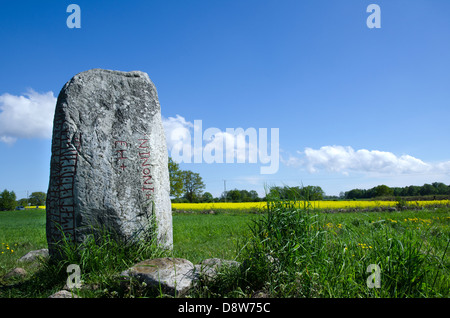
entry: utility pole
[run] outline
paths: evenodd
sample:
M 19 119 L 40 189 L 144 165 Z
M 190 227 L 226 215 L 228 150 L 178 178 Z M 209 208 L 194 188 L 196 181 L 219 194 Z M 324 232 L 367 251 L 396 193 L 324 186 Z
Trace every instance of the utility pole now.
M 224 193 L 225 203 L 226 201 L 226 180 L 224 180 Z

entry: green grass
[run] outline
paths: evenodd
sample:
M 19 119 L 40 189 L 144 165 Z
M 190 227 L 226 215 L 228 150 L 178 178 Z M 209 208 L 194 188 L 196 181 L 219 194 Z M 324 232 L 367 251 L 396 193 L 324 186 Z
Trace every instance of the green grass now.
M 180 214 L 176 213 L 173 217 L 174 237 L 174 250 L 169 253 L 159 250 L 150 242 L 139 245 L 139 249 L 134 249 L 115 241 L 106 233 L 100 236 L 102 241 L 89 241 L 83 246 L 77 248 L 68 244 L 63 246 L 65 256 L 65 260 L 57 263 L 44 263 L 40 270 L 32 269 L 26 284 L 19 287 L 6 288 L 7 292 L 2 293 L 0 287 L 0 297 L 34 297 L 45 297 L 63 287 L 67 274 L 65 270 L 69 264 L 79 264 L 83 273 L 82 280 L 89 284 L 97 285 L 97 291 L 92 291 L 82 294 L 86 297 L 101 297 L 111 294 L 125 296 L 119 292 L 121 283 L 117 279 L 117 274 L 140 260 L 165 256 L 181 257 L 191 260 L 194 264 L 208 258 L 217 257 L 228 259 L 234 259 L 237 254 L 237 239 L 243 236 L 249 230 L 247 222 L 256 216 L 252 214 L 230 212 L 232 213 L 203 214 L 199 213 L 187 214 Z M 2 282 L 1 277 L 15 267 L 23 265 L 16 263 L 18 259 L 29 251 L 46 247 L 45 228 L 45 211 L 39 210 L 31 211 L 13 211 L 0 213 L 1 237 L 10 246 L 20 245 L 17 251 L 7 253 L 0 255 L 0 265 L 2 270 L 0 274 L 0 284 L 9 285 L 9 282 Z
M 192 297 L 251 297 L 256 291 L 275 297 L 449 297 L 450 283 L 450 208 L 426 209 L 418 211 L 352 213 L 322 213 L 312 210 L 294 208 L 283 202 L 276 202 L 268 213 L 261 215 L 238 212 L 210 214 L 193 213 L 189 214 L 173 213 L 174 249 L 169 256 L 187 258 L 195 264 L 204 259 L 214 257 L 237 260 L 243 265 L 237 269 L 227 269 L 214 280 L 204 284 L 192 292 Z M 1 276 L 18 266 L 17 259 L 29 251 L 46 247 L 45 230 L 45 211 L 39 210 L 0 212 L 0 239 L 2 244 L 0 257 L 0 297 L 45 297 L 62 288 L 67 277 L 66 268 L 69 263 L 80 264 L 83 269 L 82 280 L 97 288 L 83 292 L 82 297 L 138 296 L 153 297 L 136 286 L 123 291 L 116 274 L 141 259 L 169 255 L 157 249 L 151 241 L 134 249 L 110 239 L 106 232 L 98 242 L 88 241 L 85 247 L 77 250 L 66 246 L 68 260 L 58 263 L 45 263 L 38 269 L 29 268 L 30 274 L 19 282 L 3 280 Z M 375 263 L 381 270 L 381 288 L 367 288 L 368 275 L 367 267 Z
M 21 211 L 0 211 L 0 277 L 15 266 L 16 260 L 30 251 L 47 247 L 47 243 L 45 233 L 45 210 L 39 209 L 29 209 Z M 7 245 L 9 249 L 6 248 Z
M 297 209 L 285 202 L 276 202 L 266 216 L 252 226 L 252 239 L 246 243 L 238 259 L 244 264 L 234 279 L 219 283 L 212 289 L 208 287 L 206 296 L 216 295 L 225 296 L 235 295 L 237 289 L 247 297 L 257 290 L 274 297 L 373 297 L 394 298 L 417 297 L 448 297 L 450 288 L 450 259 L 448 251 L 450 238 L 450 214 L 448 209 L 426 210 L 418 212 L 410 211 L 395 213 L 366 213 L 326 214 L 306 209 Z M 369 288 L 367 281 L 371 274 L 366 271 L 373 265 L 380 270 L 381 288 Z
M 331 296 L 338 294 L 343 290 L 353 290 L 353 296 L 363 295 L 381 297 L 448 297 L 450 288 L 450 253 L 449 249 L 450 233 L 450 214 L 448 208 L 428 210 L 370 214 L 362 214 L 357 218 L 346 215 L 336 215 L 329 219 L 334 222 L 327 225 L 330 241 L 335 251 L 346 250 L 336 257 L 341 263 L 340 271 L 335 273 L 335 286 L 329 288 Z M 381 270 L 382 285 L 380 289 L 368 289 L 356 284 L 355 280 L 369 276 L 364 270 L 370 264 L 376 264 L 380 266 Z
M 249 234 L 249 224 L 251 220 L 256 219 L 258 215 L 239 212 L 235 213 L 202 214 L 198 213 L 188 214 L 174 213 L 173 218 L 174 248 L 174 256 L 188 259 L 195 264 L 205 259 L 214 257 L 234 260 L 238 254 L 238 240 L 243 237 Z

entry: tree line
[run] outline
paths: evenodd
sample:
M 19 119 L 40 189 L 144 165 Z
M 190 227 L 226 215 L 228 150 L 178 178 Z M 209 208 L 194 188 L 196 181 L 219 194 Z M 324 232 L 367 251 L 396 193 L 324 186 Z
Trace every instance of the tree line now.
M 14 191 L 9 191 L 6 189 L 0 193 L 0 211 L 7 211 L 14 210 L 18 206 L 44 206 L 46 199 L 46 193 L 42 192 L 32 192 L 28 198 L 23 198 L 16 201 L 16 195 Z
M 446 195 L 450 195 L 450 185 L 446 185 L 440 182 L 435 182 L 431 184 L 425 184 L 422 186 L 416 186 L 412 185 L 403 187 L 389 187 L 385 185 L 381 185 L 374 187 L 370 189 L 353 189 L 342 194 L 341 195 L 342 198 L 351 200 L 356 199 L 369 199 L 379 197 L 412 197 L 429 196 Z
M 263 199 L 258 197 L 258 193 L 254 190 L 242 190 L 234 189 L 222 193 L 220 197 L 215 197 L 209 192 L 203 192 L 205 185 L 200 175 L 189 170 L 181 170 L 179 164 L 175 162 L 169 157 L 168 161 L 170 185 L 170 194 L 172 198 L 172 202 L 177 203 L 185 202 L 196 203 L 221 202 L 257 202 Z
M 170 195 L 173 202 L 254 202 L 263 201 L 267 199 L 294 200 L 308 200 L 310 201 L 328 199 L 344 199 L 349 200 L 378 198 L 383 197 L 410 197 L 441 196 L 450 195 L 450 186 L 440 182 L 435 182 L 431 184 L 425 184 L 422 186 L 390 187 L 383 185 L 379 185 L 370 189 L 353 189 L 349 191 L 340 193 L 339 197 L 333 196 L 327 196 L 320 186 L 296 186 L 292 187 L 284 186 L 283 187 L 277 186 L 271 187 L 263 198 L 260 198 L 255 190 L 242 190 L 234 189 L 222 193 L 220 197 L 215 197 L 209 192 L 204 192 L 205 185 L 200 174 L 187 170 L 181 170 L 179 164 L 175 162 L 169 157 L 168 163 L 170 184 Z M 13 210 L 18 206 L 40 206 L 45 205 L 46 199 L 46 193 L 42 192 L 33 192 L 28 198 L 24 198 L 16 201 L 16 194 L 12 191 L 5 190 L 0 195 L 0 211 L 9 210 Z
M 283 200 L 306 200 L 310 201 L 323 200 L 325 195 L 325 193 L 320 186 L 313 186 L 309 185 L 307 186 L 292 186 L 294 187 L 284 186 L 282 187 L 278 186 L 272 187 L 266 196 L 266 199 Z

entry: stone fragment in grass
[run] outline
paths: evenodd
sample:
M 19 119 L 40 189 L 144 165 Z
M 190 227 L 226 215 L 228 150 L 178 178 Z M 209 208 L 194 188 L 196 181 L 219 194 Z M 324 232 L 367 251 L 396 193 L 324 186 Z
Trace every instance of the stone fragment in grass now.
M 18 267 L 19 268 L 15 268 L 6 274 L 5 274 L 3 278 L 5 279 L 16 278 L 22 278 L 26 276 L 27 274 L 26 270 L 22 268 Z
M 34 250 L 29 252 L 23 256 L 17 261 L 22 262 L 32 262 L 40 258 L 44 258 L 48 257 L 49 253 L 49 250 L 47 249 L 40 249 L 38 250 Z
M 57 292 L 48 297 L 49 298 L 79 298 L 79 296 L 69 291 L 65 290 L 61 290 Z
M 217 258 L 209 258 L 211 259 L 206 259 L 199 263 L 200 264 L 195 265 L 196 273 L 204 279 L 211 280 L 215 278 L 218 272 L 221 268 L 226 267 L 239 267 L 240 263 L 236 261 Z
M 153 287 L 161 290 L 163 293 L 174 296 L 182 296 L 191 288 L 196 277 L 194 265 L 188 260 L 180 258 L 161 258 L 145 260 L 136 264 L 129 269 L 121 273 L 121 275 L 136 278 L 141 282 L 145 282 L 149 287 Z

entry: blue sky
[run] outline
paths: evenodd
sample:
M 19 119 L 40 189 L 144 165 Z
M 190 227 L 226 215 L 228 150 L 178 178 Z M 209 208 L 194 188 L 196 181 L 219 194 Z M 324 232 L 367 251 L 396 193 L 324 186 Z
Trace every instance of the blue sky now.
M 177 141 L 171 131 L 193 132 L 193 121 L 201 119 L 203 130 L 213 127 L 225 132 L 227 128 L 279 129 L 279 168 L 275 174 L 260 174 L 261 163 L 180 163 L 181 167 L 200 173 L 206 184 L 206 190 L 217 196 L 223 191 L 225 179 L 227 189 L 253 189 L 263 194 L 265 185 L 319 185 L 329 195 L 356 188 L 368 188 L 381 184 L 392 186 L 420 185 L 437 181 L 450 184 L 450 43 L 450 2 L 445 0 L 399 0 L 299 1 L 238 0 L 91 1 L 72 0 L 68 1 L 2 1 L 0 13 L 0 189 L 14 190 L 19 199 L 34 191 L 47 191 L 51 143 L 51 127 L 55 100 L 64 84 L 77 73 L 94 68 L 147 72 L 157 88 L 170 149 Z M 381 7 L 381 28 L 368 29 L 366 7 L 373 2 Z M 68 5 L 73 3 L 81 7 L 81 28 L 69 29 L 66 24 Z

